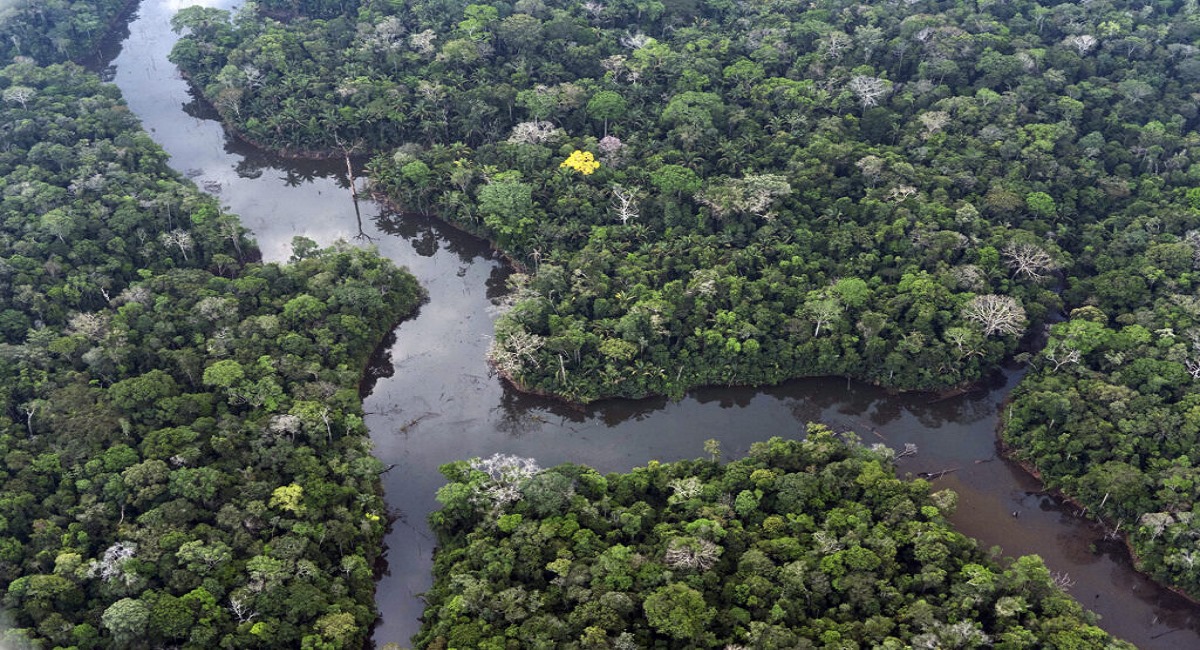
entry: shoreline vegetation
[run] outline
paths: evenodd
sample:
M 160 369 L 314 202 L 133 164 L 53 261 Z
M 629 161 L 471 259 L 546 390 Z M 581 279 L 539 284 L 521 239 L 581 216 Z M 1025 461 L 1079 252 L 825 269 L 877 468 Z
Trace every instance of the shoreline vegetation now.
M 0 16 L 0 61 L 12 61 L 19 57 L 27 57 L 44 64 L 72 61 L 80 63 L 97 55 L 110 34 L 127 23 L 140 0 L 94 0 L 76 8 L 69 3 L 40 3 L 29 0 L 17 0 L 5 6 L 5 15 Z
M 1048 487 L 1040 472 L 1031 464 L 1018 458 L 1015 451 L 1005 446 L 1002 440 L 997 439 L 997 447 L 1001 454 L 1043 485 L 1044 491 L 1059 500 L 1076 508 L 1075 516 L 1090 519 L 1098 526 L 1105 530 L 1107 536 L 1118 535 L 1121 545 L 1133 567 L 1139 572 L 1153 579 L 1154 578 L 1145 567 L 1144 561 L 1139 555 L 1128 533 L 1108 530 L 1103 521 L 1098 521 L 1087 514 L 1087 507 L 1077 499 L 1060 489 Z M 1156 579 L 1155 582 L 1174 594 L 1194 605 L 1200 606 L 1200 599 L 1194 596 L 1181 588 Z
M 746 458 L 723 465 L 716 459 L 650 464 L 604 477 L 588 467 L 568 464 L 543 470 L 529 459 L 501 455 L 443 465 L 448 484 L 437 493 L 443 508 L 430 516 L 438 540 L 435 578 L 417 647 L 506 648 L 517 637 L 530 647 L 592 648 L 691 647 L 817 647 L 816 643 L 877 647 L 1033 647 L 1132 648 L 1099 629 L 1035 556 L 1001 559 L 950 528 L 945 518 L 956 506 L 952 492 L 932 492 L 928 481 L 896 479 L 891 452 L 881 445 L 869 449 L 820 425 L 809 425 L 805 441 L 774 439 L 754 444 Z
M 891 393 L 928 393 L 934 401 L 949 399 L 977 390 L 987 378 L 981 378 L 960 384 L 938 389 L 892 387 L 882 383 L 874 382 L 869 378 L 844 375 L 810 375 L 786 378 L 783 382 L 794 379 L 823 379 L 850 380 L 868 384 L 886 390 Z M 565 406 L 581 410 L 589 406 L 592 402 L 580 402 L 559 394 L 539 390 L 521 382 L 519 377 L 507 373 L 505 369 L 491 362 L 490 367 L 505 381 L 517 391 L 529 395 L 553 400 Z M 475 231 L 453 221 L 448 221 L 435 214 L 418 213 L 422 216 L 436 218 L 441 223 L 459 232 L 482 239 L 496 255 L 517 274 L 527 274 L 529 269 L 492 240 Z M 395 201 L 393 197 L 368 185 L 367 190 L 373 200 L 395 214 L 401 215 L 406 213 Z M 728 384 L 707 384 L 689 387 L 688 391 L 699 389 L 717 387 L 765 387 L 777 385 L 782 382 L 771 384 L 754 383 Z M 623 399 L 643 399 L 664 396 L 679 400 L 683 395 L 650 394 L 642 396 Z M 338 156 L 335 152 L 329 154 L 328 159 L 333 159 Z M 622 398 L 606 396 L 600 399 Z
M 6 146 L 0 153 L 0 232 L 0 457 L 0 575 L 6 619 L 0 642 L 4 647 L 282 647 L 338 648 L 362 646 L 376 618 L 373 572 L 387 522 L 377 460 L 371 456 L 358 389 L 363 367 L 394 324 L 411 314 L 425 296 L 413 277 L 376 253 L 340 243 L 324 248 L 297 237 L 289 264 L 264 263 L 239 221 L 166 164 L 167 157 L 138 124 L 113 85 L 74 64 L 17 57 L 0 71 L 0 115 Z M 90 15 L 77 4 L 57 28 L 85 30 Z
M 978 390 L 988 378 L 984 377 L 959 384 L 937 389 L 896 387 L 873 381 L 869 378 L 849 375 L 807 375 L 790 377 L 782 381 L 796 379 L 824 379 L 849 380 L 868 384 L 895 394 L 904 393 L 925 393 L 931 395 L 933 401 L 949 399 Z M 582 410 L 592 402 L 580 402 L 559 394 L 539 390 L 523 383 L 519 378 L 492 362 L 491 368 L 505 381 L 520 393 L 553 400 L 565 406 Z M 418 212 L 421 216 L 437 218 L 441 223 L 459 232 L 482 239 L 487 243 L 491 251 L 499 256 L 516 274 L 527 274 L 529 270 L 521 261 L 513 257 L 495 241 L 488 239 L 482 234 L 453 221 L 448 221 L 435 214 Z M 367 189 L 373 201 L 382 205 L 391 212 L 401 215 L 407 213 L 391 196 L 368 185 Z M 756 383 L 706 384 L 688 387 L 688 391 L 705 388 L 722 387 L 761 387 L 778 386 L 781 382 L 770 384 Z M 642 399 L 665 396 L 680 400 L 683 395 L 649 394 L 643 396 L 628 398 L 605 396 L 598 399 Z M 329 159 L 336 158 L 337 153 L 330 153 Z

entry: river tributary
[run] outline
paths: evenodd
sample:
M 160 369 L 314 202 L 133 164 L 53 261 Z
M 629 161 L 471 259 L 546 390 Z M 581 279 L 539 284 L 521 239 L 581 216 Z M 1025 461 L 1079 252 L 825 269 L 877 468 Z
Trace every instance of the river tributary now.
M 580 411 L 514 392 L 490 373 L 484 359 L 495 312 L 493 300 L 503 294 L 507 270 L 484 243 L 427 218 L 390 216 L 368 200 L 354 206 L 344 178 L 344 163 L 282 160 L 228 138 L 208 108 L 197 102 L 166 57 L 175 38 L 168 25 L 170 15 L 197 0 L 144 0 L 110 73 L 146 129 L 170 153 L 172 166 L 214 194 L 252 230 L 267 261 L 286 261 L 293 236 L 302 235 L 327 245 L 339 238 L 377 246 L 380 253 L 411 269 L 430 296 L 416 317 L 401 324 L 369 372 L 365 409 L 377 457 L 392 469 L 383 475 L 388 505 L 399 517 L 387 539 L 387 570 L 376 586 L 382 620 L 374 635 L 377 645 L 395 641 L 404 647 L 418 628 L 423 605 L 419 594 L 431 585 L 433 541 L 425 520 L 437 505 L 433 495 L 443 483 L 437 466 L 450 461 L 502 452 L 534 457 L 543 467 L 567 461 L 590 465 L 604 472 L 625 471 L 650 461 L 703 457 L 703 440 L 717 438 L 727 459 L 742 456 L 751 443 L 774 436 L 800 436 L 807 421 L 822 421 L 837 430 L 856 430 L 866 443 L 883 442 L 898 448 L 913 442 L 920 452 L 899 462 L 901 473 L 950 471 L 933 483 L 960 494 L 955 526 L 987 547 L 999 545 L 1007 555 L 1038 553 L 1053 571 L 1070 576 L 1072 595 L 1102 617 L 1101 626 L 1143 648 L 1200 647 L 1200 610 L 1134 572 L 1119 545 L 1102 541 L 1103 532 L 1039 491 L 1039 485 L 1017 467 L 995 456 L 995 431 L 1001 403 L 1020 375 L 1014 371 L 998 374 L 990 384 L 968 394 L 940 401 L 926 394 L 891 395 L 873 387 L 838 379 L 801 380 L 766 389 L 714 388 L 695 391 L 682 400 L 611 401 Z M 237 5 L 231 0 L 203 0 L 197 4 L 226 8 Z

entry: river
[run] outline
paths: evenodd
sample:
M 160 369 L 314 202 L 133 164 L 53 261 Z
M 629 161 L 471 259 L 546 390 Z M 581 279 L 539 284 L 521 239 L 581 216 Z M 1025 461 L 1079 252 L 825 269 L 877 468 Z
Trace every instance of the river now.
M 484 359 L 495 312 L 493 300 L 503 293 L 507 270 L 484 243 L 427 218 L 391 216 L 367 200 L 353 205 L 341 162 L 285 161 L 228 138 L 210 110 L 196 101 L 166 57 L 175 38 L 167 23 L 175 11 L 191 4 L 228 8 L 237 4 L 232 0 L 144 0 L 109 73 L 154 139 L 171 155 L 171 165 L 214 194 L 253 231 L 266 260 L 286 261 L 293 236 L 304 235 L 326 245 L 340 238 L 377 246 L 380 253 L 411 269 L 430 295 L 417 316 L 403 323 L 370 369 L 365 383 L 367 420 L 378 458 L 392 469 L 383 475 L 388 506 L 399 517 L 387 538 L 387 570 L 377 584 L 377 600 L 382 619 L 373 636 L 378 646 L 392 641 L 404 646 L 419 627 L 420 593 L 431 585 L 433 541 L 425 520 L 437 505 L 433 494 L 444 483 L 436 467 L 449 461 L 502 452 L 534 457 L 543 467 L 568 461 L 592 466 L 603 472 L 625 471 L 650 461 L 703 457 L 703 440 L 717 438 L 726 458 L 741 457 L 755 440 L 801 435 L 807 421 L 822 421 L 837 430 L 857 430 L 866 443 L 884 442 L 897 448 L 913 442 L 920 452 L 899 462 L 900 473 L 950 471 L 933 484 L 959 492 L 959 508 L 953 524 L 986 547 L 1001 546 L 1007 555 L 1038 553 L 1052 570 L 1070 576 L 1072 594 L 1100 616 L 1103 628 L 1144 648 L 1200 647 L 1200 609 L 1135 573 L 1120 545 L 1102 541 L 1102 532 L 1038 490 L 1039 484 L 1011 463 L 996 458 L 994 433 L 1003 399 L 1021 374 L 1007 369 L 977 391 L 942 401 L 925 394 L 890 395 L 874 387 L 838 379 L 801 380 L 766 389 L 714 388 L 695 391 L 682 400 L 609 401 L 581 411 L 514 392 L 490 373 Z

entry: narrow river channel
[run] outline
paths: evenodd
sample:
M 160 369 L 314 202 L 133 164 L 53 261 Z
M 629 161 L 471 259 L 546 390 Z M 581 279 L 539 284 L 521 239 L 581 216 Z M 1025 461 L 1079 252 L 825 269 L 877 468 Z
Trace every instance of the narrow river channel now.
M 1102 532 L 1039 491 L 1038 483 L 995 454 L 994 432 L 1003 399 L 1020 376 L 1008 370 L 974 393 L 939 401 L 926 394 L 890 395 L 873 387 L 837 379 L 803 380 L 768 389 L 716 388 L 696 391 L 681 401 L 612 401 L 581 411 L 515 393 L 490 374 L 484 359 L 495 311 L 493 300 L 503 292 L 506 270 L 484 243 L 428 219 L 385 215 L 379 206 L 360 200 L 357 212 L 345 183 L 343 162 L 283 161 L 228 138 L 208 108 L 198 104 L 166 57 L 175 39 L 167 21 L 180 8 L 194 4 L 230 9 L 235 0 L 144 0 L 109 72 L 148 131 L 171 154 L 171 165 L 214 194 L 252 230 L 267 261 L 286 261 L 293 236 L 304 235 L 326 245 L 340 238 L 370 244 L 415 274 L 431 297 L 418 316 L 402 324 L 368 373 L 365 409 L 377 456 L 392 469 L 383 475 L 389 508 L 400 517 L 386 540 L 388 569 L 376 586 L 382 620 L 374 635 L 377 646 L 391 641 L 405 646 L 418 628 L 423 605 L 419 595 L 431 585 L 433 541 L 424 521 L 437 506 L 433 493 L 444 483 L 436 467 L 452 460 L 502 452 L 534 457 L 543 467 L 567 461 L 590 465 L 604 472 L 625 471 L 649 461 L 701 457 L 704 439 L 720 439 L 726 459 L 744 455 L 751 443 L 773 436 L 800 436 L 807 421 L 821 421 L 838 430 L 857 430 L 866 443 L 917 444 L 919 455 L 900 460 L 901 473 L 951 471 L 935 481 L 935 487 L 956 489 L 960 498 L 955 524 L 986 547 L 1001 546 L 1007 555 L 1038 553 L 1054 572 L 1070 575 L 1072 595 L 1101 616 L 1101 626 L 1143 648 L 1200 648 L 1200 610 L 1135 573 L 1119 545 L 1102 542 Z

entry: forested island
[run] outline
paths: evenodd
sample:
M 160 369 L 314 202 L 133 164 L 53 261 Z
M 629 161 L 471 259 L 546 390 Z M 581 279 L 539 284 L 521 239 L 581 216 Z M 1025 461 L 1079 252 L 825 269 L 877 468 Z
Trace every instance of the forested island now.
M 0 643 L 5 648 L 190 647 L 361 647 L 376 616 L 372 582 L 387 518 L 357 390 L 367 359 L 396 322 L 414 310 L 424 294 L 409 274 L 370 251 L 344 245 L 323 249 L 297 238 L 291 264 L 264 264 L 236 218 L 166 165 L 166 156 L 128 111 L 115 87 L 64 58 L 91 50 L 81 42 L 49 52 L 28 39 L 60 5 L 30 2 L 2 26 L 23 36 L 10 42 L 13 62 L 0 70 L 0 453 L 0 577 L 5 615 Z M 59 30 L 83 29 L 87 6 L 57 17 Z
M 1005 450 L 1129 542 L 1143 570 L 1200 598 L 1196 526 L 1200 359 L 1200 173 L 1194 84 L 1200 80 L 1200 14 L 1194 1 L 1055 3 L 733 3 L 716 0 L 441 2 L 362 0 L 261 0 L 233 12 L 185 8 L 174 23 L 185 35 L 171 57 L 240 138 L 293 156 L 375 155 L 368 167 L 373 190 L 404 210 L 434 215 L 491 241 L 516 264 L 511 307 L 498 323 L 490 362 L 519 388 L 576 402 L 683 392 L 700 385 L 766 384 L 803 376 L 851 376 L 896 389 L 958 389 L 979 380 L 1053 323 L 1005 413 Z M 237 219 L 176 174 L 109 85 L 67 61 L 90 55 L 128 2 L 22 2 L 4 10 L 0 32 L 0 182 L 4 239 L 0 251 L 0 583 L 10 624 L 2 643 L 40 647 L 359 647 L 375 618 L 371 579 L 386 520 L 356 387 L 369 353 L 422 296 L 412 277 L 369 251 L 297 240 L 290 265 L 262 264 Z M 895 480 L 886 457 L 835 441 L 818 426 L 810 443 L 766 442 L 744 461 L 661 464 L 606 478 L 578 466 L 541 471 L 509 458 L 453 464 L 434 523 L 442 544 L 421 647 L 502 647 L 526 632 L 550 645 L 604 647 L 725 643 L 941 643 L 1102 647 L 1112 645 L 1033 557 L 999 563 L 944 526 L 951 496 Z M 895 596 L 868 612 L 859 593 L 869 587 Z M 660 605 L 670 600 L 694 604 L 677 617 Z
M 806 441 L 775 439 L 753 445 L 747 458 L 722 465 L 717 459 L 650 464 L 626 474 L 601 475 L 577 464 L 541 470 L 533 460 L 504 455 L 443 466 L 448 483 L 437 495 L 444 507 L 431 518 L 439 543 L 434 586 L 417 646 L 424 648 L 999 648 L 1133 648 L 1095 627 L 1078 604 L 1063 593 L 1039 558 L 1028 556 L 1003 564 L 948 527 L 944 517 L 955 507 L 953 492 L 931 492 L 928 482 L 896 480 L 890 448 L 869 449 L 822 426 L 810 424 Z

